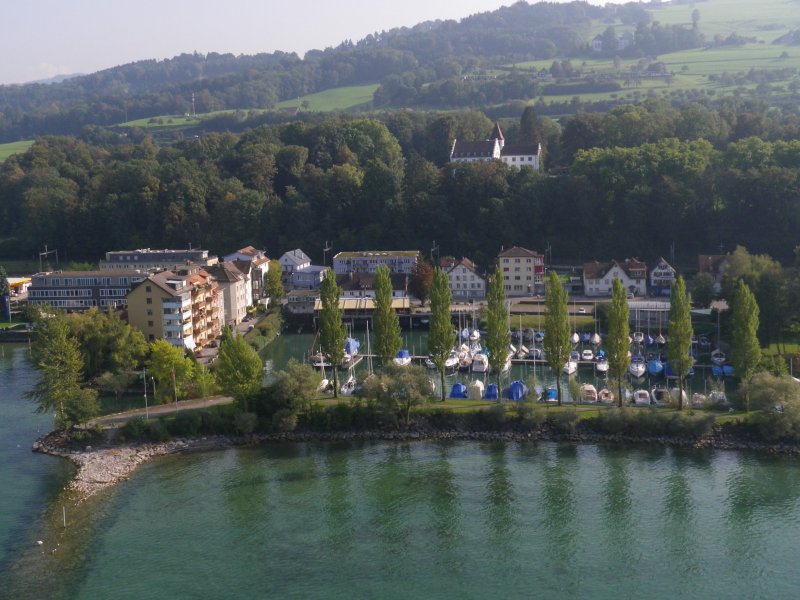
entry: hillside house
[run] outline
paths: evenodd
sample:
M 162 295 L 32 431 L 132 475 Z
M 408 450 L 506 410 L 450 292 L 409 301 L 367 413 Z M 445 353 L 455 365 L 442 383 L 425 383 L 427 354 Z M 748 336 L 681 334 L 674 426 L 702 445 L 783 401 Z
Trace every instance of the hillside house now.
M 627 293 L 642 296 L 646 295 L 647 275 L 647 267 L 645 263 L 636 259 L 626 259 L 620 263 L 614 260 L 602 263 L 597 261 L 585 263 L 583 269 L 584 292 L 586 296 L 594 297 L 607 296 L 611 295 L 614 279 L 619 279 Z
M 489 139 L 482 141 L 464 141 L 454 140 L 450 152 L 450 162 L 479 162 L 493 160 L 499 160 L 506 164 L 515 168 L 530 167 L 538 171 L 540 167 L 541 144 L 537 143 L 531 144 L 506 144 L 500 125 L 496 122 Z
M 655 267 L 650 272 L 650 290 L 652 295 L 657 296 L 670 296 L 671 286 L 677 275 L 676 271 L 663 257 L 659 257 Z

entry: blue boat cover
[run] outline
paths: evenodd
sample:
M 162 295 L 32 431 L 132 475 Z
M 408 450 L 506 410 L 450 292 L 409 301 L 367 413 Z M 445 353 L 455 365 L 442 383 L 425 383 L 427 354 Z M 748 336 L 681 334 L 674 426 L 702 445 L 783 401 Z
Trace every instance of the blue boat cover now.
M 713 376 L 718 378 L 722 376 L 723 374 L 723 370 L 721 366 L 717 365 L 712 365 L 712 374 Z
M 496 384 L 489 384 L 486 389 L 484 395 L 484 399 L 489 400 L 498 400 L 498 388 Z
M 724 364 L 726 365 L 722 365 L 722 372 L 725 377 L 733 377 L 734 375 L 734 369 L 732 365 Z
M 466 399 L 467 397 L 467 386 L 460 383 L 455 383 L 452 387 L 449 398 Z
M 659 361 L 654 359 L 647 363 L 647 368 L 648 372 L 652 375 L 656 375 L 660 374 L 664 369 L 664 365 Z
M 557 400 L 558 395 L 557 393 L 557 389 L 553 388 L 548 388 L 546 391 L 546 399 L 549 400 Z
M 345 353 L 351 356 L 357 354 L 360 346 L 360 342 L 353 338 L 347 337 L 345 344 Z
M 406 349 L 402 349 L 397 353 L 396 358 L 409 358 L 410 356 L 409 351 Z
M 644 341 L 647 346 L 649 346 L 653 345 L 654 341 L 654 340 L 648 333 L 645 337 Z
M 606 354 L 604 350 L 603 349 L 599 349 L 596 353 L 596 358 L 600 359 L 601 358 L 605 358 L 606 356 Z
M 508 387 L 503 390 L 503 394 L 504 398 L 514 401 L 521 401 L 525 399 L 529 391 L 526 385 L 521 381 L 513 381 Z

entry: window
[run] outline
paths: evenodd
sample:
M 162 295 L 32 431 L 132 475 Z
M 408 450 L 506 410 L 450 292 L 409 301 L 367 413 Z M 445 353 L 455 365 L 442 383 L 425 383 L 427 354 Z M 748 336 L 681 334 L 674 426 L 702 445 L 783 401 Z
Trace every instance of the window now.
M 146 300 L 146 304 L 151 305 L 152 303 L 152 298 L 147 298 Z
M 151 293 L 152 291 L 152 290 L 151 286 L 147 285 L 145 289 L 147 293 Z
M 154 326 L 154 322 L 152 321 L 148 321 L 148 327 L 152 327 L 151 328 Z
M 153 314 L 153 313 L 152 309 L 147 309 L 147 316 L 152 316 Z

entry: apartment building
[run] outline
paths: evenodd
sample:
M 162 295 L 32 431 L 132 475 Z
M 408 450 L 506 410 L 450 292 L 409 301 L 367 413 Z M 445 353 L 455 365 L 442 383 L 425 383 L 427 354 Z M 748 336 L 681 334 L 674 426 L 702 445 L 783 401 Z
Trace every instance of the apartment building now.
M 542 293 L 544 288 L 544 255 L 522 247 L 515 246 L 507 250 L 502 251 L 498 256 L 498 263 L 502 272 L 505 291 L 508 297 L 521 296 Z
M 146 249 L 111 251 L 106 253 L 105 260 L 100 262 L 100 270 L 138 270 L 144 272 L 151 272 L 165 270 L 176 270 L 188 265 L 211 266 L 218 263 L 218 257 L 209 254 L 207 250 L 195 249 Z
M 375 273 L 378 265 L 386 265 L 391 273 L 412 274 L 417 264 L 420 255 L 419 251 L 360 251 L 356 252 L 340 252 L 333 257 L 333 267 L 335 274 L 340 275 L 352 272 L 357 273 Z
M 84 311 L 94 307 L 104 310 L 108 308 L 120 308 L 126 306 L 126 297 L 134 285 L 146 278 L 147 274 L 131 270 L 117 273 L 106 271 L 58 271 L 47 273 L 38 273 L 33 276 L 28 291 L 28 300 L 31 305 L 46 305 L 68 311 Z

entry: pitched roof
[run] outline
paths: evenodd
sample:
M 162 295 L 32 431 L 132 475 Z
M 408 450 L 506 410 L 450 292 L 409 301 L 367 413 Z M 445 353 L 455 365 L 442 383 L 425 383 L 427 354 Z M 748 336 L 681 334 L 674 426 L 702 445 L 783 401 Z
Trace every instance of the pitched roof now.
M 491 140 L 497 139 L 500 140 L 504 140 L 504 137 L 498 121 L 495 121 L 491 136 L 490 137 Z
M 541 147 L 539 144 L 506 144 L 501 151 L 501 156 L 523 156 L 538 155 Z
M 292 264 L 297 265 L 306 263 L 310 263 L 311 259 L 300 249 L 294 249 L 283 254 L 280 258 L 281 262 L 288 262 Z
M 237 266 L 234 261 L 227 261 L 229 262 L 220 263 L 208 271 L 221 283 L 243 281 L 245 276 Z M 238 262 L 245 262 L 245 264 L 250 264 L 245 261 L 235 261 Z
M 632 272 L 635 271 L 642 271 L 646 273 L 647 269 L 647 264 L 637 258 L 627 258 L 621 263 L 619 265 L 629 276 L 633 277 Z
M 245 276 L 249 276 L 252 266 L 252 262 L 247 260 L 241 260 L 237 259 L 230 262 L 233 266 Z
M 497 256 L 501 258 L 510 257 L 541 257 L 542 255 L 534 251 L 518 246 L 514 246 L 506 250 L 502 251 Z
M 253 256 L 257 255 L 260 251 L 257 250 L 257 249 L 250 245 L 245 247 L 238 250 L 237 253 L 245 254 L 246 255 Z
M 584 279 L 602 279 L 614 265 L 617 265 L 616 261 L 606 262 L 593 261 L 591 262 L 584 263 L 583 267 Z
M 657 260 L 655 265 L 652 270 L 654 270 L 658 268 L 662 265 L 662 263 L 669 269 L 674 272 L 676 272 L 676 269 L 669 264 L 663 257 L 659 257 Z
M 451 158 L 461 158 L 478 157 L 493 158 L 496 140 L 486 141 L 464 141 L 456 140 L 451 154 Z
M 469 259 L 463 256 L 462 258 L 454 262 L 452 266 L 448 271 L 449 272 L 458 267 L 458 266 L 462 266 L 473 273 L 481 277 L 482 277 L 476 265 Z

